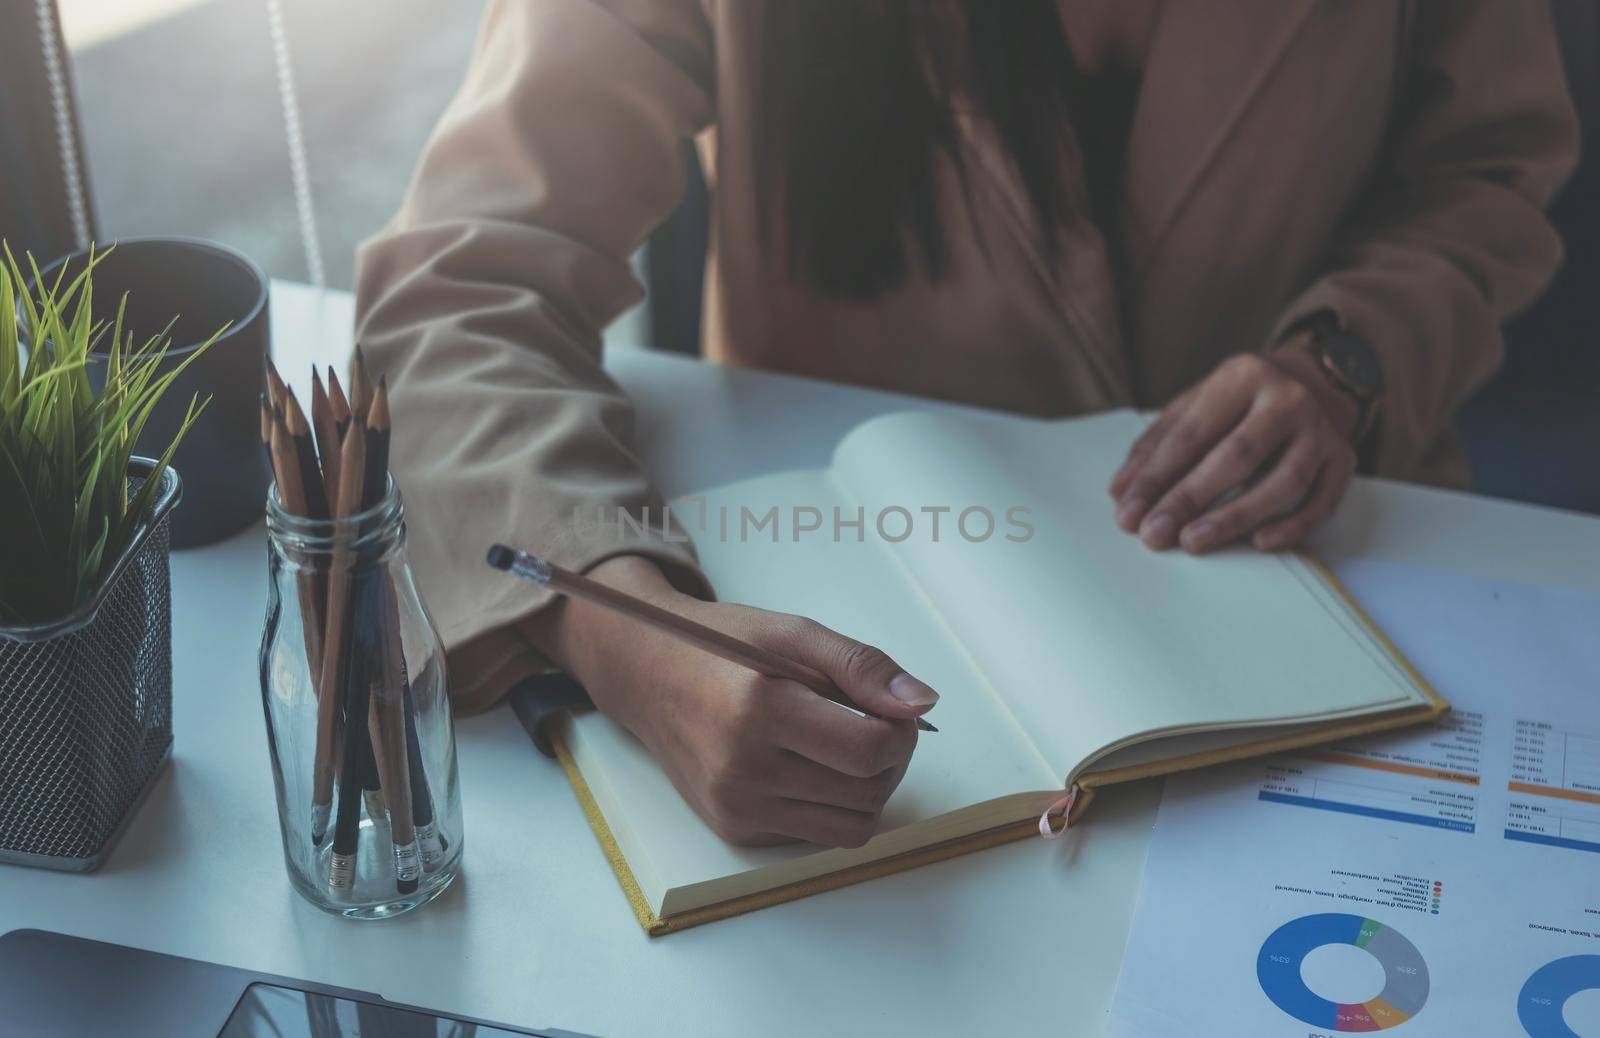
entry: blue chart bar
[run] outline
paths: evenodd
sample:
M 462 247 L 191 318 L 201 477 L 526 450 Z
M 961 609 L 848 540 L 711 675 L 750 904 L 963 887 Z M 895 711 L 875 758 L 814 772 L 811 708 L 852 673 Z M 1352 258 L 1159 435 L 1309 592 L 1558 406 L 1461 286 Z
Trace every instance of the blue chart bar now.
M 1504 837 L 1509 840 L 1594 852 L 1600 852 L 1600 844 L 1597 843 L 1511 829 L 1504 829 Z
M 1257 797 L 1262 801 L 1280 803 L 1440 828 L 1471 833 L 1475 831 L 1474 823 L 1454 819 L 1442 818 L 1327 800 L 1266 791 L 1260 791 Z
M 1518 1018 L 1527 1034 L 1533 1038 L 1580 1038 L 1566 1023 L 1563 1014 L 1563 1006 L 1575 994 L 1583 990 L 1600 989 L 1600 955 L 1575 955 L 1552 961 L 1535 971 L 1524 984 L 1518 1000 Z

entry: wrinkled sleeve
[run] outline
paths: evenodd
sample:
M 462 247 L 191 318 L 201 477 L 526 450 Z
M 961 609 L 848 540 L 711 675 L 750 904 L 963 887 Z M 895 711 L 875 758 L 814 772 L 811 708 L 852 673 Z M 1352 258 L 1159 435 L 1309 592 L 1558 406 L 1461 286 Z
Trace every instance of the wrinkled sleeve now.
M 601 329 L 642 296 L 628 257 L 675 206 L 683 188 L 682 143 L 712 122 L 712 40 L 704 11 L 695 0 L 493 0 L 482 24 L 465 82 L 428 140 L 400 211 L 358 254 L 357 334 L 372 367 L 388 376 L 394 420 L 392 468 L 406 501 L 411 562 L 447 648 L 453 694 L 461 710 L 486 708 L 544 663 L 521 634 L 519 622 L 547 603 L 538 589 L 487 568 L 485 549 L 496 540 L 523 546 L 579 571 L 621 552 L 653 557 L 687 590 L 706 590 L 689 548 L 667 516 L 631 446 L 633 414 L 628 400 L 600 367 Z
M 1350 328 L 1372 343 L 1385 369 L 1386 397 L 1372 457 L 1379 474 L 1464 483 L 1465 472 L 1439 472 L 1429 455 L 1448 441 L 1456 410 L 1498 368 L 1502 355 L 1501 323 L 1541 293 L 1560 263 L 1562 244 L 1541 210 L 1575 165 L 1579 136 L 1546 3 L 1496 0 L 1449 0 L 1417 4 L 1386 159 L 1358 208 L 1338 234 L 1325 266 L 1284 315 L 1278 334 L 1317 311 L 1331 310 Z

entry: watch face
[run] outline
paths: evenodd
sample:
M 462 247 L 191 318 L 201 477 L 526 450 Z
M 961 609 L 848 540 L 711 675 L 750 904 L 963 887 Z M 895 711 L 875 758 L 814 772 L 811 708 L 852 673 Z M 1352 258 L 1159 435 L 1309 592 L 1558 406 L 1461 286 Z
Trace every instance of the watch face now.
M 1335 332 L 1324 340 L 1322 347 L 1323 355 L 1341 378 L 1357 393 L 1366 398 L 1371 398 L 1382 394 L 1383 382 L 1382 370 L 1375 352 L 1366 341 L 1357 336 L 1341 332 Z

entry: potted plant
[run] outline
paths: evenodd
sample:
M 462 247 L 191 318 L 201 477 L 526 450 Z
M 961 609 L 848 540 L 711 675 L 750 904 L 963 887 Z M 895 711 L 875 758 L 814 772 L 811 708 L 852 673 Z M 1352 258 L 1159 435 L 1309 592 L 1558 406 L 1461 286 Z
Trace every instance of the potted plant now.
M 93 317 L 93 273 L 101 255 L 93 252 L 76 272 L 63 267 L 47 281 L 29 256 L 29 277 L 6 247 L 0 269 L 0 861 L 82 871 L 98 867 L 171 751 L 170 605 L 167 522 L 179 496 L 179 478 L 167 462 L 205 404 L 193 398 L 178 434 L 159 459 L 132 457 L 133 444 L 158 400 L 187 364 L 209 347 L 215 336 L 178 365 L 159 370 L 170 341 L 165 331 L 137 344 L 123 328 L 124 298 L 110 322 Z M 86 369 L 96 351 L 105 356 L 106 378 L 101 392 L 93 392 Z

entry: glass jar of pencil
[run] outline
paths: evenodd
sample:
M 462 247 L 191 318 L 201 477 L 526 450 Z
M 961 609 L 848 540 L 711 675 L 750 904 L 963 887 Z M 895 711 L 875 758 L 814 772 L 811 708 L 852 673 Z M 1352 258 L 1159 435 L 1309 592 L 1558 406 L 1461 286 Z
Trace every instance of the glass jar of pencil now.
M 350 491 L 327 494 L 329 519 L 309 519 L 290 464 L 273 466 L 279 478 L 268 494 L 269 596 L 260 667 L 264 707 L 286 865 L 294 888 L 319 908 L 351 918 L 386 918 L 425 904 L 449 885 L 460 867 L 463 835 L 453 724 L 442 645 L 415 585 L 407 559 L 403 501 L 382 468 L 366 470 L 383 491 L 365 496 Z M 341 452 L 347 471 L 363 467 L 347 449 Z

